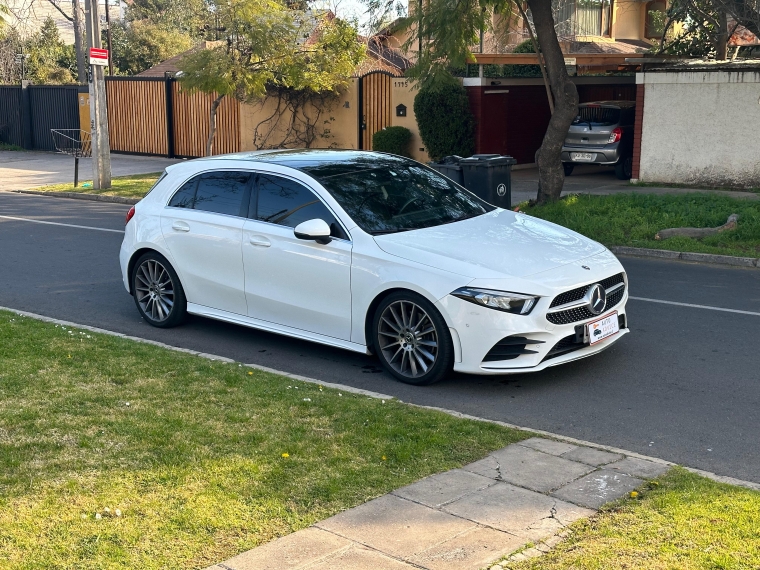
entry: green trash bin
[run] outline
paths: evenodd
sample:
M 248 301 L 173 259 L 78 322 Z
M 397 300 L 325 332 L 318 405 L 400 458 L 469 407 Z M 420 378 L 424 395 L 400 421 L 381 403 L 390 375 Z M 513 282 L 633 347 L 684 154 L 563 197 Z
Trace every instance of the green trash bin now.
M 513 157 L 509 156 L 489 154 L 483 154 L 461 159 L 459 163 L 461 167 L 464 180 L 464 186 L 469 190 L 487 202 L 495 206 L 506 209 L 511 209 L 511 170 L 516 161 Z

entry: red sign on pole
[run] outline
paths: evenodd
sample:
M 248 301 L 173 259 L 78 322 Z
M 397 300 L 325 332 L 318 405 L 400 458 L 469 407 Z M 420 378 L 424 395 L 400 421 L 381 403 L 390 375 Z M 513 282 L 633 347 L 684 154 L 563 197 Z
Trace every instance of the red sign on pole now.
M 99 65 L 103 66 L 108 65 L 109 53 L 107 49 L 95 48 L 89 48 L 89 63 L 93 65 Z

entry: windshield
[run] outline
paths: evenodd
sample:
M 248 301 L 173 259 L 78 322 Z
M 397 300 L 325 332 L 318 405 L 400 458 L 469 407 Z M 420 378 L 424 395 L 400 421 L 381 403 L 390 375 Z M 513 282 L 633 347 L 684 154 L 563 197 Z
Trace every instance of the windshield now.
M 604 107 L 598 106 L 580 106 L 578 112 L 579 113 L 573 122 L 573 125 L 581 125 L 586 124 L 596 126 L 610 126 L 618 124 L 620 121 L 621 112 L 619 108 Z
M 326 165 L 306 170 L 323 185 L 360 228 L 369 233 L 375 235 L 426 228 L 474 217 L 493 210 L 491 206 L 428 167 L 412 161 L 393 157 L 384 158 L 376 160 Z

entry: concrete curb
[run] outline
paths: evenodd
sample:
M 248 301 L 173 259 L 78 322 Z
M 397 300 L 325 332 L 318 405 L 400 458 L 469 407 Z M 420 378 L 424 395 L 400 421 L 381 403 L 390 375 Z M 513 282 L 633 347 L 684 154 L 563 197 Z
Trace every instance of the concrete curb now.
M 591 442 L 547 431 L 465 414 L 454 410 L 405 402 L 392 396 L 336 383 L 332 383 L 254 364 L 239 363 L 244 366 L 270 373 L 278 374 L 294 380 L 301 381 L 382 400 L 395 400 L 414 407 L 436 411 L 459 418 L 490 423 L 539 435 L 559 441 L 632 457 L 667 466 L 676 466 L 676 463 L 611 446 Z M 166 344 L 161 342 L 123 334 L 117 332 L 45 316 L 0 305 L 0 310 L 41 321 L 89 331 L 143 343 L 174 351 L 201 357 L 209 360 L 230 363 L 237 363 L 229 358 Z M 760 491 L 760 483 L 742 480 L 727 476 L 723 476 L 695 468 L 683 467 L 689 471 L 715 481 Z
M 760 268 L 760 259 L 756 258 L 727 256 L 721 255 L 663 250 L 622 246 L 612 246 L 608 248 L 616 255 L 625 255 L 639 257 L 646 257 L 677 260 L 702 263 L 739 267 Z
M 10 190 L 9 192 L 21 194 L 25 194 L 63 198 L 102 202 L 134 205 L 142 199 L 93 194 L 89 194 L 74 192 L 50 192 L 30 190 Z

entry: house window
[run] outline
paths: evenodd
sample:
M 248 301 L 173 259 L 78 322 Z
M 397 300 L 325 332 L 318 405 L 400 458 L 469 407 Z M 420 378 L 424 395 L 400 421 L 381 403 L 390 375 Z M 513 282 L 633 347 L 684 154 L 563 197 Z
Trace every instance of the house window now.
M 572 39 L 578 36 L 610 36 L 611 0 L 553 0 L 553 6 L 557 32 L 559 39 Z
M 645 37 L 649 39 L 658 39 L 662 37 L 665 22 L 666 4 L 663 2 L 655 0 L 656 1 L 651 1 L 646 4 Z

